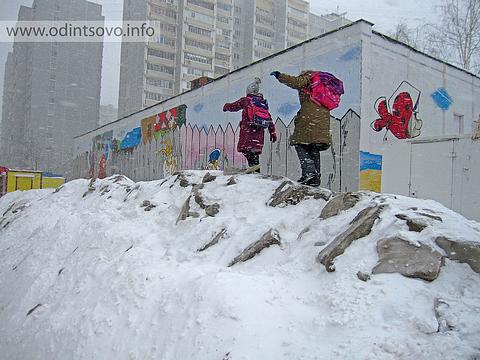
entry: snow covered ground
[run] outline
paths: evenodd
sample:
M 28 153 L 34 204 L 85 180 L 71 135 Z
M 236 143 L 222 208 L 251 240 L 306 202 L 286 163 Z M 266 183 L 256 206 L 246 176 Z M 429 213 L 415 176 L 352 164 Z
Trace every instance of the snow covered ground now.
M 0 199 L 0 275 L 0 358 L 5 359 L 158 359 L 166 360 L 319 359 L 480 359 L 480 276 L 467 265 L 446 259 L 438 278 L 432 282 L 390 274 L 372 275 L 369 282 L 359 281 L 357 271 L 369 273 L 378 261 L 376 246 L 377 240 L 393 235 L 401 235 L 413 242 L 428 244 L 442 253 L 432 240 L 439 234 L 460 241 L 480 242 L 480 224 L 466 219 L 435 202 L 396 196 L 367 196 L 353 208 L 326 220 L 319 219 L 325 200 L 307 199 L 296 205 L 275 208 L 266 204 L 283 179 L 274 180 L 257 175 L 237 175 L 235 185 L 227 186 L 228 177 L 214 171 L 218 177 L 200 190 L 206 202 L 220 204 L 219 214 L 210 218 L 200 207 L 189 209 L 200 216 L 176 222 L 181 209 L 193 187 L 181 187 L 176 176 L 160 181 L 134 183 L 125 178 L 114 177 L 96 181 L 78 180 L 67 183 L 57 193 L 50 189 L 10 193 Z M 335 262 L 336 271 L 329 273 L 316 260 L 319 251 L 348 225 L 358 212 L 374 200 L 389 204 L 369 235 L 354 242 Z M 419 233 L 409 231 L 406 225 L 394 216 L 413 207 L 437 213 L 443 218 Z M 228 267 L 234 258 L 271 228 L 278 230 L 281 246 L 272 245 L 250 260 Z M 217 244 L 201 252 L 197 251 L 223 229 L 227 231 Z M 189 183 L 200 183 L 205 172 L 186 172 Z M 145 212 L 145 199 L 155 206 Z

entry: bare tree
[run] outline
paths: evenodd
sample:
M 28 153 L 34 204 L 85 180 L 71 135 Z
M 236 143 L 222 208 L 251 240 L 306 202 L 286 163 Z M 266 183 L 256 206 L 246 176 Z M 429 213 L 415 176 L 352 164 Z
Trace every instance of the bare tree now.
M 433 45 L 430 52 L 435 52 L 443 58 L 450 61 L 454 61 L 467 70 L 475 71 L 475 68 L 480 59 L 480 0 L 445 0 L 442 7 L 441 22 L 437 25 L 430 25 L 429 41 Z
M 416 27 L 409 27 L 405 22 L 399 22 L 392 33 L 391 31 L 388 35 L 398 41 L 402 42 L 410 46 L 422 51 L 424 50 L 426 41 L 426 36 L 424 36 L 425 32 L 425 25 L 420 26 Z
M 29 135 L 24 144 L 25 158 L 28 162 L 32 170 L 38 170 L 41 159 L 41 155 L 42 151 L 41 145 L 38 139 L 32 135 Z

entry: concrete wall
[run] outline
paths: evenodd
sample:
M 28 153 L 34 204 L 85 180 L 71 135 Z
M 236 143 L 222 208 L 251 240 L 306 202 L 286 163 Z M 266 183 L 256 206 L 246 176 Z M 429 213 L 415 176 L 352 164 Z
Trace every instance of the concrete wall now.
M 186 105 L 186 123 L 199 128 L 207 129 L 211 126 L 232 124 L 235 129 L 241 118 L 241 113 L 223 113 L 222 108 L 224 103 L 235 101 L 245 95 L 246 86 L 252 82 L 254 77 L 262 78 L 261 90 L 269 101 L 272 117 L 288 125 L 299 108 L 298 92 L 279 83 L 274 77 L 269 75 L 271 71 L 276 70 L 296 75 L 305 69 L 329 71 L 344 81 L 345 92 L 340 107 L 331 112 L 332 117 L 338 119 L 339 127 L 342 119 L 354 119 L 348 122 L 350 131 L 344 126 L 343 130 L 348 134 L 348 139 L 342 142 L 341 151 L 339 143 L 338 152 L 327 151 L 322 153 L 322 163 L 333 169 L 341 160 L 348 169 L 357 169 L 350 176 L 351 184 L 347 189 L 355 191 L 358 187 L 358 158 L 359 132 L 358 115 L 360 111 L 361 38 L 360 33 L 365 23 L 361 22 L 303 44 L 234 72 L 199 89 L 181 95 L 132 115 L 79 137 L 75 141 L 75 153 L 80 156 L 91 150 L 93 138 L 98 135 L 113 131 L 112 139 L 120 141 L 133 129 L 141 126 L 141 120 L 182 105 Z M 356 116 L 351 116 L 352 111 Z

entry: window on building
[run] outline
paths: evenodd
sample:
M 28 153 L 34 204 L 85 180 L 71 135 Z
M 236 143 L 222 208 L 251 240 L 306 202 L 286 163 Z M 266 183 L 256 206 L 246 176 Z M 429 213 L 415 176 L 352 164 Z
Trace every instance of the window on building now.
M 454 114 L 454 123 L 458 130 L 458 134 L 464 134 L 464 115 L 456 114 Z
M 162 65 L 153 63 L 147 62 L 147 69 L 159 72 L 166 73 L 172 75 L 174 74 L 174 68 L 172 67 Z
M 288 24 L 295 26 L 302 29 L 306 29 L 307 28 L 307 24 L 296 20 L 289 17 L 288 20 Z
M 256 27 L 255 30 L 257 34 L 267 37 L 272 38 L 274 37 L 274 33 L 265 29 L 260 27 Z
M 305 12 L 289 6 L 288 9 L 289 12 L 293 15 L 304 19 L 308 18 L 308 13 Z
M 55 114 L 55 104 L 51 103 L 49 103 L 48 106 L 47 115 L 50 116 L 54 116 Z
M 187 74 L 190 75 L 201 76 L 205 76 L 206 74 L 206 72 L 202 70 L 194 68 L 189 67 L 188 69 L 187 67 Z
M 146 98 L 146 99 L 151 100 L 157 101 L 161 101 L 167 98 L 168 98 L 168 96 L 160 95 L 162 94 L 155 93 L 148 91 L 145 92 Z
M 303 40 L 304 39 L 306 38 L 306 34 L 304 33 L 299 32 L 294 30 L 288 29 L 287 33 L 289 37 L 292 37 Z
M 212 59 L 207 57 L 193 54 L 186 52 L 184 54 L 185 60 L 188 60 L 197 62 L 205 64 L 210 64 L 212 63 Z
M 193 33 L 208 37 L 211 37 L 211 31 L 205 29 L 190 25 L 188 25 L 188 31 Z
M 219 60 L 226 61 L 228 62 L 230 60 L 230 56 L 218 53 L 215 53 L 215 58 Z
M 202 7 L 210 10 L 214 10 L 214 5 L 213 3 L 201 0 L 187 0 L 187 3 Z
M 192 11 L 188 11 L 187 14 L 188 15 L 193 19 L 197 20 L 195 21 L 200 21 L 206 23 L 210 25 L 214 25 L 215 21 L 215 18 L 212 16 L 207 15 L 199 13 Z
M 200 41 L 195 40 L 187 38 L 185 38 L 185 44 L 188 46 L 196 47 L 201 49 L 211 51 L 213 47 L 212 44 L 207 43 Z
M 165 80 L 148 78 L 147 80 L 147 84 L 150 85 L 163 88 L 169 89 L 173 89 L 173 82 Z
M 227 49 L 225 50 L 230 50 L 230 44 L 221 42 L 218 42 L 217 45 L 218 48 Z
M 266 25 L 274 26 L 274 20 L 272 17 L 268 16 L 260 15 L 261 14 L 256 14 L 256 22 Z
M 152 21 L 153 26 L 158 29 L 169 32 L 176 33 L 176 26 L 172 24 L 164 23 L 166 22 L 159 21 L 153 20 L 155 21 Z
M 164 8 L 157 5 L 151 4 L 150 3 L 152 13 L 168 17 L 175 19 L 177 18 L 177 14 L 176 11 L 169 9 Z
M 160 35 L 155 38 L 155 41 L 160 44 L 163 44 L 169 46 L 175 47 L 175 39 L 170 38 L 163 36 L 165 35 Z
M 163 58 L 169 60 L 174 60 L 175 58 L 175 54 L 160 50 L 156 49 L 148 48 L 148 52 L 147 52 L 149 56 L 153 56 Z
M 229 18 L 223 16 L 219 16 L 218 14 L 217 19 L 218 21 L 223 23 L 228 24 L 229 22 Z
M 272 44 L 263 40 L 261 40 L 257 39 L 256 42 L 257 46 L 263 47 L 263 48 L 267 49 L 271 49 L 273 48 Z

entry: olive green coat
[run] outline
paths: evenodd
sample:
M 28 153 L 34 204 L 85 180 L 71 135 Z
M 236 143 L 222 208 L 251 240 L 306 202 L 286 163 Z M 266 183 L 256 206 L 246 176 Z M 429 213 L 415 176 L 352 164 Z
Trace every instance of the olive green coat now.
M 331 145 L 330 126 L 330 113 L 328 109 L 322 106 L 317 105 L 311 101 L 309 95 L 300 90 L 305 89 L 310 85 L 310 72 L 305 72 L 298 76 L 292 76 L 282 73 L 278 76 L 278 80 L 282 83 L 298 91 L 301 107 L 296 116 L 294 121 L 295 129 L 290 141 L 290 145 L 301 144 L 318 144 L 322 143 Z

